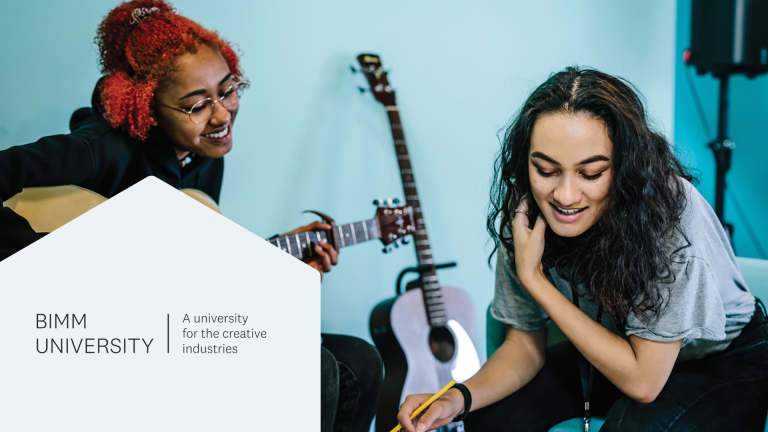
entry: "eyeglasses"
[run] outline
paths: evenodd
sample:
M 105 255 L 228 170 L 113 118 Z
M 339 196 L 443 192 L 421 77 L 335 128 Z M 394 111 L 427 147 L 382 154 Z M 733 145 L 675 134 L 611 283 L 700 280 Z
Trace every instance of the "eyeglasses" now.
M 237 82 L 227 88 L 221 96 L 217 99 L 207 98 L 199 101 L 188 110 L 183 109 L 156 102 L 160 105 L 187 114 L 194 124 L 199 124 L 207 122 L 214 115 L 216 103 L 220 103 L 226 110 L 233 110 L 238 108 L 239 104 L 239 99 L 247 86 L 245 82 Z

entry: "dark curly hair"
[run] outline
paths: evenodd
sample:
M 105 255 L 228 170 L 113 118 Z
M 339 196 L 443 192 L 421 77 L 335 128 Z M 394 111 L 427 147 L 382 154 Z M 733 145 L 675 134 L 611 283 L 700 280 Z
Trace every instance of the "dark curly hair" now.
M 612 145 L 612 177 L 605 205 L 594 226 L 578 237 L 566 238 L 559 236 L 547 226 L 542 263 L 546 270 L 553 269 L 582 296 L 589 296 L 620 325 L 625 324 L 630 311 L 643 320 L 658 313 L 664 304 L 658 283 L 673 276 L 670 265 L 670 255 L 681 248 L 671 250 L 670 238 L 680 231 L 680 218 L 686 204 L 684 180 L 694 181 L 689 171 L 678 161 L 666 139 L 650 128 L 643 102 L 633 86 L 625 80 L 588 68 L 570 67 L 552 75 L 531 94 L 506 130 L 496 162 L 486 227 L 495 244 L 491 257 L 501 245 L 513 253 L 514 248 L 511 225 L 515 207 L 525 194 L 532 196 L 529 175 L 530 140 L 536 120 L 545 113 L 586 113 L 605 123 Z M 534 201 L 531 210 L 539 211 Z M 579 284 L 584 286 L 584 292 L 578 289 Z
M 104 118 L 115 128 L 123 129 L 131 136 L 140 140 L 146 139 L 152 122 L 155 90 L 162 86 L 178 57 L 189 52 L 196 52 L 201 45 L 206 45 L 220 52 L 234 77 L 234 81 L 248 83 L 240 70 L 239 58 L 231 44 L 216 33 L 185 17 L 179 15 L 169 3 L 161 0 L 134 0 L 123 3 L 111 10 L 99 26 L 95 40 L 99 48 L 101 69 L 104 77 L 101 87 L 101 106 Z

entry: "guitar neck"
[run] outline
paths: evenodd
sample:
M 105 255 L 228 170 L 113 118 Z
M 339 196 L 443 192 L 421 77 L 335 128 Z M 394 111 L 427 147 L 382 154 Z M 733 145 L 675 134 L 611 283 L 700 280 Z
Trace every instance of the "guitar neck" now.
M 434 265 L 431 247 L 426 230 L 418 193 L 398 109 L 396 105 L 385 105 L 389 119 L 395 146 L 406 202 L 413 207 L 416 224 L 416 230 L 414 234 L 414 241 L 419 265 Z M 441 290 L 436 272 L 434 270 L 422 273 L 422 287 L 425 304 L 430 325 L 444 325 L 447 321 L 446 312 Z
M 413 207 L 416 220 L 416 230 L 414 239 L 417 253 L 417 258 L 419 265 L 430 265 L 434 264 L 432 253 L 424 222 L 423 214 L 407 147 L 398 111 L 397 106 L 394 105 L 386 107 L 394 140 L 400 173 L 405 195 L 406 203 Z
M 315 256 L 314 246 L 320 243 L 320 241 L 329 241 L 328 234 L 326 231 L 308 231 L 305 232 L 280 236 L 269 239 L 268 242 L 295 257 L 301 260 L 305 258 L 311 258 Z M 334 231 L 334 237 L 338 239 L 337 249 L 380 238 L 380 233 L 376 219 L 368 220 L 341 225 L 336 225 L 332 228 Z

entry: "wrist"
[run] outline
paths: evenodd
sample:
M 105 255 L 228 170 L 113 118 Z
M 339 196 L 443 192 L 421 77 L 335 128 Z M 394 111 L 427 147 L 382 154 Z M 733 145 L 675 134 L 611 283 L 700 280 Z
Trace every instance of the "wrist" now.
M 471 409 L 472 398 L 469 390 L 464 384 L 456 383 L 452 389 L 459 393 L 459 401 L 462 403 L 459 408 L 458 413 L 453 420 L 455 422 L 464 420 L 464 419 Z
M 530 270 L 527 270 L 518 274 L 518 278 L 524 287 L 528 288 L 546 278 L 543 272 L 543 268 L 537 267 Z
M 464 411 L 464 397 L 462 393 L 456 388 L 451 388 L 446 392 L 444 396 L 450 403 L 455 416 L 462 415 Z

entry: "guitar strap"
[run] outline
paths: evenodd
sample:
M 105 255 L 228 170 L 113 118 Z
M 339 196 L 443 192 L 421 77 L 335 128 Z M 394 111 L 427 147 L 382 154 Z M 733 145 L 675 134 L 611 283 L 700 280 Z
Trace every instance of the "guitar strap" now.
M 591 420 L 590 402 L 593 385 L 595 370 L 594 366 L 579 352 L 579 365 L 582 387 L 584 403 L 584 415 L 583 420 L 584 428 L 584 432 L 589 432 Z M 578 292 L 572 287 L 573 304 L 580 309 Z M 602 308 L 601 305 L 598 309 L 596 320 L 598 324 L 601 324 L 602 312 Z

